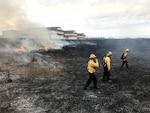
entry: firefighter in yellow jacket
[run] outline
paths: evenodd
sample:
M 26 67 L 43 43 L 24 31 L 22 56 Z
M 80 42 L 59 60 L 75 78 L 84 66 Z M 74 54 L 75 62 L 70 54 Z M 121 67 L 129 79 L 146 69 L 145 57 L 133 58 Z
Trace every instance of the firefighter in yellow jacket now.
M 96 68 L 100 67 L 99 66 L 99 63 L 97 58 L 96 58 L 95 54 L 90 54 L 90 57 L 88 58 L 90 58 L 88 62 L 87 70 L 89 74 L 89 78 L 86 83 L 84 87 L 85 91 L 86 90 L 88 86 L 89 86 L 92 81 L 93 81 L 94 89 L 95 89 L 99 88 L 97 86 L 97 79 L 95 73 Z
M 129 49 L 125 49 L 125 50 L 122 55 L 121 60 L 122 58 L 122 64 L 120 69 L 122 69 L 125 63 L 128 70 L 128 67 L 129 69 L 128 64 L 127 58 L 129 51 Z
M 111 82 L 110 77 L 111 63 L 110 55 L 111 56 L 112 56 L 112 52 L 110 51 L 103 57 L 103 61 L 104 61 L 106 65 L 104 67 L 103 82 Z

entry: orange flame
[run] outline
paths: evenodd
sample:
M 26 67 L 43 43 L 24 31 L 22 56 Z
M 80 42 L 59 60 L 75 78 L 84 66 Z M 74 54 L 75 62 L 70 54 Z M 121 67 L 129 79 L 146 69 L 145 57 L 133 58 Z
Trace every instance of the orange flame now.
M 45 51 L 51 50 L 50 49 L 50 47 L 46 46 L 44 46 L 40 48 L 40 50 Z
M 25 52 L 25 48 L 22 46 L 18 48 L 13 49 L 15 50 L 13 51 L 18 53 L 19 52 Z

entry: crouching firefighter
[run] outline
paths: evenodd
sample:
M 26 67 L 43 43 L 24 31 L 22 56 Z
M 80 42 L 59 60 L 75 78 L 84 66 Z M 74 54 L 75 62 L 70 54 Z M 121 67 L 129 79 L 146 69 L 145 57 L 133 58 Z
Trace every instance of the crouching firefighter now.
M 104 83 L 107 82 L 111 82 L 110 77 L 111 63 L 110 55 L 111 56 L 112 56 L 112 52 L 110 50 L 103 58 L 103 64 L 104 72 L 102 80 Z
M 89 74 L 89 78 L 86 83 L 84 87 L 84 90 L 87 90 L 87 88 L 90 84 L 93 80 L 94 89 L 98 89 L 97 84 L 97 78 L 95 74 L 96 67 L 97 69 L 99 67 L 99 63 L 97 58 L 96 58 L 95 54 L 90 54 L 89 60 L 88 63 L 87 70 Z

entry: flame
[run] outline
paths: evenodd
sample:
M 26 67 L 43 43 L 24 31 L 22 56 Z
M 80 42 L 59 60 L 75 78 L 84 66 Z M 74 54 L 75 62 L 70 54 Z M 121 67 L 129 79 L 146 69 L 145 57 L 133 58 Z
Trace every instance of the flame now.
M 16 53 L 21 52 L 25 52 L 26 51 L 24 47 L 22 46 L 18 47 L 20 48 L 16 48 L 15 47 L 14 52 L 18 52 Z
M 46 46 L 44 46 L 40 48 L 40 50 L 45 51 L 51 50 L 50 49 L 50 47 Z
M 19 47 L 14 49 L 14 52 L 19 53 L 20 52 L 24 52 L 28 50 L 24 49 L 26 48 L 22 46 Z M 39 50 L 43 51 L 47 51 L 51 49 L 50 48 L 49 46 L 42 46 Z M 35 49 L 32 48 L 31 47 L 28 51 L 31 51 Z

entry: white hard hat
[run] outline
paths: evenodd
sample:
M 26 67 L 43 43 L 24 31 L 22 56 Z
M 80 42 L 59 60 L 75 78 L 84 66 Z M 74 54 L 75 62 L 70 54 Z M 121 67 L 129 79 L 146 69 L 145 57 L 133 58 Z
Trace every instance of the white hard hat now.
M 129 49 L 124 50 L 127 51 L 129 51 Z

